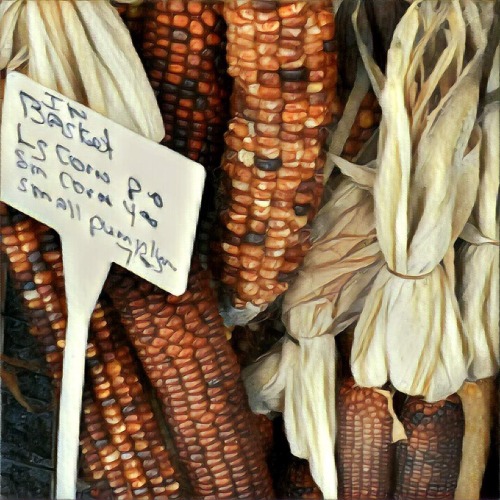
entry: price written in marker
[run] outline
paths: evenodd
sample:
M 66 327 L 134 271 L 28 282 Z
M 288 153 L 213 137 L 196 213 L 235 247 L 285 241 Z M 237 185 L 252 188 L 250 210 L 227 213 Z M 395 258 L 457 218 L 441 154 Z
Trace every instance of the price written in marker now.
M 68 321 L 64 359 L 58 442 L 57 498 L 74 498 L 78 447 L 78 437 L 86 342 L 90 317 L 111 265 L 115 262 L 163 289 L 177 295 L 185 292 L 205 176 L 202 166 L 119 125 L 86 107 L 38 84 L 20 73 L 10 73 L 7 78 L 3 110 L 1 135 L 0 200 L 54 228 L 61 237 L 68 309 Z

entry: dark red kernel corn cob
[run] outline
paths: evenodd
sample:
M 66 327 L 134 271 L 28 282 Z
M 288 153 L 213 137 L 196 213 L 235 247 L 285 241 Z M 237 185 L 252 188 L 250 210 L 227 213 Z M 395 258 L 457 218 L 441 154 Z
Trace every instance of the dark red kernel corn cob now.
M 140 1 L 131 4 L 129 3 L 122 3 L 118 1 L 112 0 L 111 4 L 115 7 L 123 21 L 126 25 L 130 33 L 134 47 L 139 51 L 142 39 L 142 35 L 144 24 L 143 20 L 144 16 L 144 2 Z
M 230 305 L 240 310 L 252 305 L 258 308 L 264 308 L 287 289 L 289 281 L 300 264 L 309 246 L 310 224 L 318 208 L 322 191 L 322 170 L 326 159 L 322 150 L 326 139 L 326 126 L 331 122 L 336 80 L 336 55 L 333 44 L 334 24 L 331 2 L 238 2 L 230 0 L 224 5 L 224 16 L 228 26 L 227 45 L 228 72 L 234 79 L 229 129 L 225 136 L 226 147 L 222 163 L 224 177 L 221 187 L 221 212 L 223 268 L 222 279 Z
M 297 458 L 292 455 L 291 454 L 282 480 L 281 493 L 283 498 L 290 499 L 306 499 L 323 500 L 323 495 L 312 477 L 307 460 Z
M 430 403 L 416 397 L 409 397 L 403 407 L 401 418 L 408 440 L 397 442 L 396 461 L 397 469 L 395 491 L 396 500 L 453 499 L 457 484 L 461 458 L 464 429 L 464 416 L 460 398 L 455 394 L 446 399 L 434 403 Z
M 156 93 L 163 118 L 165 129 L 163 144 L 212 170 L 218 167 L 223 149 L 223 137 L 228 115 L 228 99 L 230 88 L 226 74 L 225 51 L 225 24 L 221 15 L 222 3 L 185 0 L 155 0 L 146 2 L 144 9 L 144 21 L 141 47 L 139 52 L 152 86 Z
M 192 268 L 186 292 L 181 296 L 173 296 L 119 269 L 111 273 L 107 286 L 112 299 L 120 311 L 122 322 L 161 401 L 165 417 L 169 425 L 180 460 L 186 469 L 196 498 L 269 498 L 273 497 L 271 481 L 254 420 L 248 407 L 236 357 L 227 339 L 213 291 L 210 286 L 210 275 L 196 264 Z
M 336 16 L 337 29 L 336 40 L 339 52 L 342 56 L 339 60 L 339 72 L 337 96 L 335 104 L 335 122 L 340 119 L 356 79 L 357 67 L 361 59 L 352 22 L 352 14 L 358 3 L 354 0 L 344 0 L 340 6 Z M 374 59 L 384 73 L 385 72 L 387 53 L 396 26 L 408 7 L 408 3 L 403 0 L 367 0 L 362 3 L 363 8 L 358 16 L 361 27 L 369 31 L 373 40 Z M 358 154 L 363 146 L 372 136 L 381 121 L 381 110 L 373 90 L 370 88 L 362 101 L 349 135 L 342 152 L 342 157 L 351 160 Z
M 0 217 L 1 251 L 6 255 L 13 284 L 22 301 L 27 319 L 30 325 L 30 333 L 34 335 L 46 359 L 49 372 L 58 391 L 62 372 L 62 362 L 66 323 L 65 309 L 54 286 L 54 279 L 51 267 L 43 260 L 39 240 L 37 235 L 41 227 L 48 229 L 40 223 L 19 212 L 9 208 L 5 204 L 0 204 Z
M 163 439 L 145 390 L 139 379 L 136 362 L 133 358 L 121 325 L 116 316 L 105 302 L 97 304 L 91 319 L 91 334 L 87 351 L 87 366 L 95 403 L 93 407 L 98 409 L 104 421 L 103 426 L 109 438 L 109 444 L 119 452 L 116 470 L 121 470 L 126 484 L 134 498 L 150 499 L 155 498 L 178 498 L 180 494 L 178 482 L 168 454 L 163 444 Z
M 390 492 L 391 469 L 393 452 L 392 445 L 392 437 L 393 419 L 389 411 L 387 398 L 372 388 L 363 388 L 356 386 L 352 378 L 347 378 L 341 385 L 338 398 L 338 420 L 337 459 L 339 498 L 343 500 L 378 499 L 387 499 Z

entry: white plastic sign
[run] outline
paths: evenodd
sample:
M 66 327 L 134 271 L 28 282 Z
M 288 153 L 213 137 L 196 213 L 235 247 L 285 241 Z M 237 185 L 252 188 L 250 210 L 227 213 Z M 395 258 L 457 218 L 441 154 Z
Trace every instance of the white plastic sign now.
M 74 498 L 75 492 L 79 425 L 87 334 L 90 317 L 111 265 L 115 262 L 163 289 L 177 295 L 185 291 L 205 175 L 202 166 L 115 123 L 90 109 L 39 84 L 19 73 L 10 73 L 7 78 L 3 109 L 1 136 L 0 200 L 54 228 L 61 236 L 68 308 L 68 318 L 59 422 L 57 480 L 57 498 Z

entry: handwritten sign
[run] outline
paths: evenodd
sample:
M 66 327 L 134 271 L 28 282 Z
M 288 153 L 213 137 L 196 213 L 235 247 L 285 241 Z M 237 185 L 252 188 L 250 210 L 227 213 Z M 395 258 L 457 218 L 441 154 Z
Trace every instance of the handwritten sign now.
M 203 167 L 177 153 L 146 139 L 84 106 L 38 84 L 20 73 L 11 73 L 7 78 L 4 102 L 1 135 L 0 200 L 54 228 L 61 236 L 68 308 L 68 322 L 64 360 L 58 444 L 57 498 L 74 498 L 84 361 L 89 319 L 112 263 L 117 263 L 161 288 L 178 295 L 185 291 L 205 175 Z

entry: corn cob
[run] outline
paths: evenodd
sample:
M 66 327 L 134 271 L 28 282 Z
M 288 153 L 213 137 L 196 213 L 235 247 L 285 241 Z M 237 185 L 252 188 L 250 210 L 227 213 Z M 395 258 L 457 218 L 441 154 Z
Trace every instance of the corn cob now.
M 390 489 L 392 449 L 391 448 L 393 419 L 389 411 L 387 398 L 372 388 L 363 388 L 355 386 L 353 378 L 344 380 L 340 388 L 338 400 L 338 456 L 339 498 L 344 500 L 365 499 L 387 499 Z
M 91 437 L 95 438 L 97 450 L 106 470 L 106 476 L 116 496 L 126 492 L 134 498 L 146 500 L 154 498 L 177 498 L 179 494 L 179 484 L 175 479 L 175 473 L 166 450 L 162 442 L 162 437 L 144 388 L 139 381 L 137 368 L 118 321 L 113 315 L 108 306 L 98 303 L 93 313 L 91 321 L 91 337 L 87 351 L 87 365 L 95 402 L 84 407 L 85 417 Z M 100 426 L 100 430 L 94 432 L 95 426 Z M 94 424 L 90 424 L 89 419 L 94 419 Z M 105 433 L 102 438 L 98 432 Z
M 456 491 L 454 496 L 455 500 L 479 500 L 490 447 L 490 434 L 493 422 L 494 406 L 494 378 L 487 378 L 473 382 L 465 382 L 459 392 L 464 412 L 465 425 L 460 472 Z
M 244 368 L 257 360 L 262 355 L 266 352 L 283 336 L 283 332 L 274 326 L 273 321 L 267 320 L 259 323 L 255 323 L 243 326 L 238 326 L 234 327 L 231 337 L 231 343 L 236 354 L 241 367 Z
M 222 164 L 225 176 L 221 189 L 224 206 L 221 211 L 223 264 L 222 281 L 226 286 L 230 304 L 240 310 L 246 307 L 262 309 L 288 288 L 287 282 L 300 264 L 309 246 L 310 223 L 318 207 L 322 191 L 322 170 L 325 160 L 322 150 L 326 137 L 325 127 L 330 123 L 336 82 L 336 55 L 333 51 L 334 24 L 331 3 L 326 1 L 291 3 L 267 1 L 242 3 L 231 0 L 225 3 L 224 14 L 228 26 L 227 45 L 228 73 L 235 78 L 231 104 L 232 117 L 225 138 L 226 147 Z
M 350 131 L 349 136 L 340 155 L 347 160 L 353 160 L 361 150 L 363 146 L 372 136 L 380 123 L 381 115 L 381 110 L 375 95 L 371 89 L 365 96 L 361 102 L 360 107 Z M 335 118 L 334 122 L 338 122 L 344 111 L 348 96 L 348 92 L 343 89 L 339 94 L 335 108 Z M 345 100 L 339 96 L 346 95 Z
M 0 219 L 1 249 L 8 259 L 14 286 L 21 296 L 26 309 L 30 325 L 30 333 L 36 337 L 47 362 L 48 368 L 56 389 L 59 390 L 62 371 L 62 353 L 64 346 L 66 319 L 59 298 L 58 294 L 52 284 L 53 280 L 51 269 L 43 260 L 40 250 L 40 245 L 36 236 L 38 228 L 41 224 L 21 213 L 9 208 L 5 204 L 0 204 Z
M 291 499 L 322 499 L 323 497 L 311 474 L 308 461 L 295 457 L 291 452 L 289 443 L 285 432 L 283 418 L 277 417 L 273 422 L 273 447 L 269 457 L 269 460 L 278 498 Z
M 403 408 L 401 417 L 408 439 L 397 444 L 396 459 L 397 471 L 396 475 L 395 498 L 407 500 L 420 499 L 452 499 L 457 485 L 462 449 L 462 441 L 464 433 L 464 417 L 461 401 L 455 393 L 446 399 L 434 403 L 430 403 L 416 397 L 409 397 Z
M 99 456 L 93 440 L 90 435 L 86 425 L 82 425 L 80 433 L 80 443 L 83 459 L 82 468 L 84 480 L 91 485 L 91 496 L 94 498 L 100 498 L 107 495 L 112 495 L 112 490 L 105 476 L 105 470 Z M 87 408 L 92 401 L 88 390 L 83 394 L 84 407 Z
M 307 460 L 297 458 L 290 454 L 286 469 L 284 475 L 281 480 L 280 497 L 288 499 L 307 499 L 322 500 L 323 496 L 321 492 L 312 477 Z
M 236 358 L 226 338 L 208 273 L 195 264 L 192 269 L 186 293 L 178 297 L 170 295 L 118 269 L 111 274 L 107 286 L 112 299 L 121 312 L 123 322 L 145 369 L 162 403 L 164 413 L 171 430 L 180 460 L 185 466 L 195 496 L 205 498 L 268 498 L 272 496 L 272 486 L 255 425 L 247 404 Z
M 151 84 L 156 94 L 163 118 L 165 129 L 163 144 L 212 170 L 219 166 L 223 145 L 223 134 L 227 118 L 228 81 L 226 75 L 225 52 L 225 25 L 221 15 L 221 3 L 177 0 L 146 2 L 144 13 L 143 35 L 140 54 Z
M 142 38 L 143 25 L 144 7 L 142 0 L 138 0 L 138 2 L 125 4 L 118 1 L 112 0 L 111 4 L 115 7 L 123 21 L 126 25 L 130 33 L 134 47 L 135 47 L 136 51 L 139 51 Z

